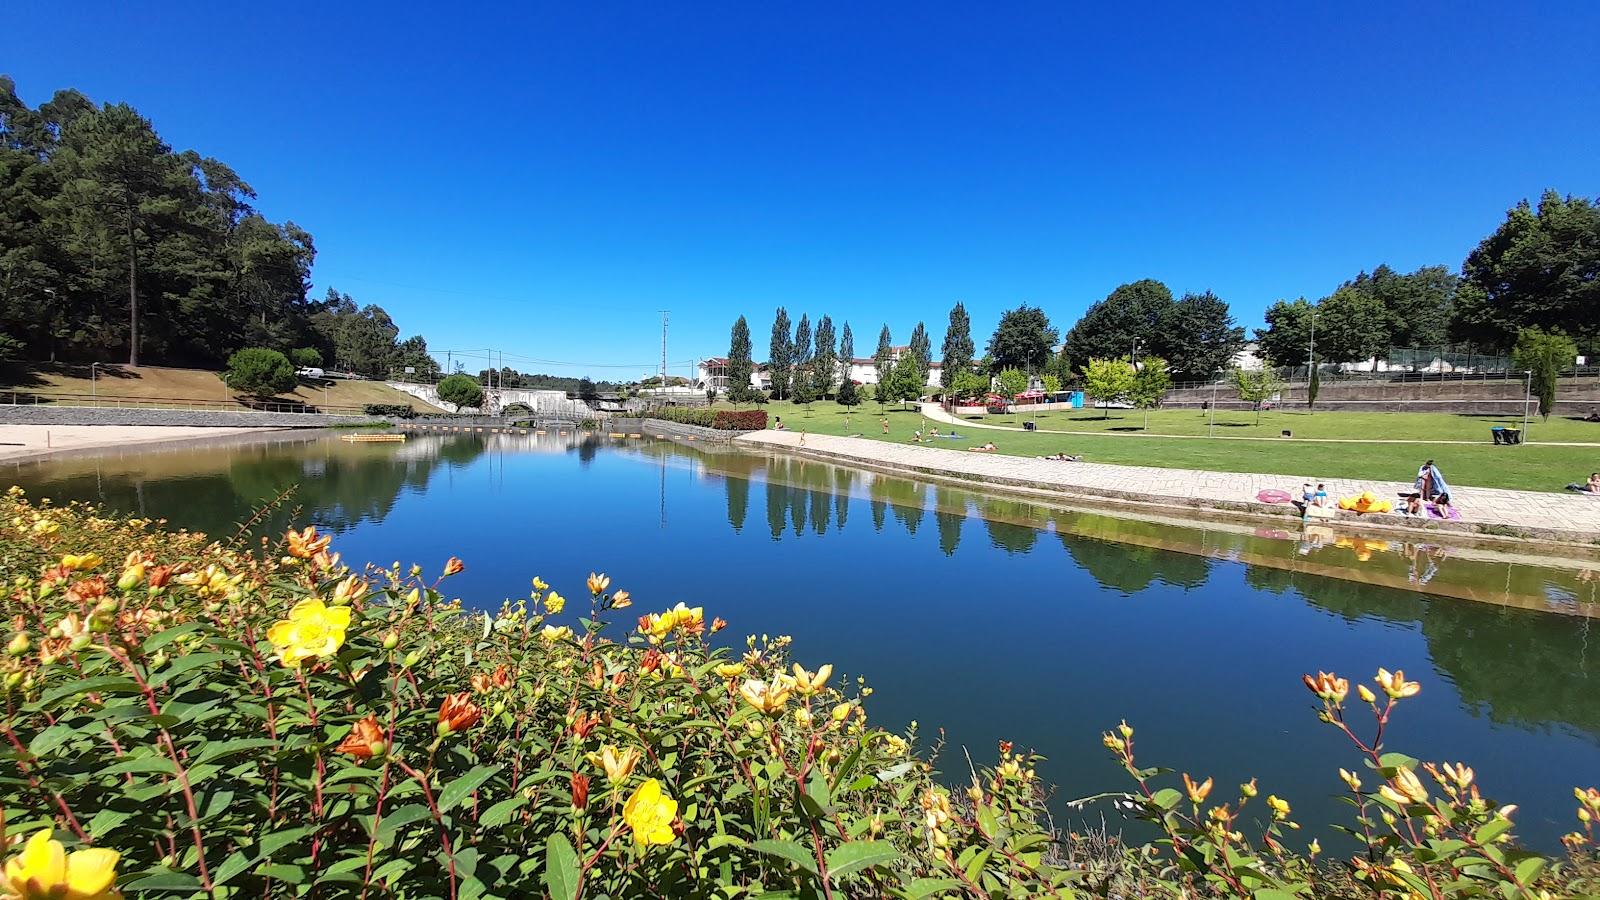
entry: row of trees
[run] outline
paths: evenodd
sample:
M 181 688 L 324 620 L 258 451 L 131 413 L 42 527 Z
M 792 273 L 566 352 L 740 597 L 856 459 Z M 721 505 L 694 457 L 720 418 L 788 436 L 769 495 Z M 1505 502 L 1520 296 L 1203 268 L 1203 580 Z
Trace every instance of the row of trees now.
M 1425 266 L 1405 274 L 1383 264 L 1342 284 L 1320 300 L 1279 300 L 1265 312 L 1266 327 L 1255 330 L 1261 357 L 1279 364 L 1302 364 L 1314 356 L 1317 362 L 1351 363 L 1375 358 L 1391 347 L 1433 347 L 1462 340 L 1495 353 L 1515 348 L 1523 332 L 1534 328 L 1543 358 L 1551 358 L 1551 340 L 1565 335 L 1576 351 L 1600 351 L 1600 203 L 1547 191 L 1536 206 L 1525 200 L 1508 212 L 1505 222 L 1472 251 L 1457 274 L 1444 265 Z M 1091 361 L 1123 360 L 1132 371 L 1145 372 L 1144 357 L 1161 359 L 1170 379 L 1199 381 L 1231 369 L 1247 338 L 1225 301 L 1209 291 L 1175 297 L 1163 282 L 1146 279 L 1122 285 L 1088 308 L 1062 339 L 1041 308 L 1025 304 L 1004 313 L 978 359 L 970 318 L 961 302 L 952 307 L 943 343 L 940 383 L 945 393 L 966 397 L 989 389 L 990 378 L 1008 370 L 1085 384 Z M 773 326 L 770 356 L 775 399 L 828 394 L 828 385 L 818 385 L 817 373 L 834 386 L 839 380 L 831 367 L 817 367 L 814 357 L 831 358 L 820 340 L 813 354 L 809 321 L 803 316 L 791 339 L 788 314 L 780 308 Z M 923 384 L 933 360 L 925 326 L 919 321 L 903 354 L 916 358 Z M 880 385 L 891 375 L 897 355 L 887 324 L 882 328 L 875 360 Z M 1538 356 L 1524 347 L 1518 356 Z
M 1256 332 L 1264 356 L 1283 363 L 1302 363 L 1310 358 L 1313 326 L 1317 361 L 1348 363 L 1374 358 L 1391 347 L 1429 348 L 1449 343 L 1465 343 L 1490 353 L 1514 350 L 1526 329 L 1569 336 L 1576 352 L 1600 350 L 1600 202 L 1546 191 L 1536 205 L 1524 200 L 1508 211 L 1504 222 L 1472 250 L 1456 273 L 1443 265 L 1427 266 L 1403 275 L 1384 264 L 1345 283 L 1317 302 L 1280 300 L 1266 311 L 1267 327 Z
M 131 366 L 146 362 L 218 367 L 238 349 L 316 350 L 328 364 L 378 378 L 410 364 L 421 373 L 438 373 L 421 336 L 400 341 L 398 328 L 381 306 L 358 306 L 350 296 L 332 291 L 321 301 L 306 296 L 315 250 L 312 235 L 292 222 L 272 223 L 254 208 L 255 190 L 227 164 L 190 150 L 175 151 L 161 139 L 150 121 L 126 104 L 99 105 L 75 90 L 62 90 L 34 109 L 21 102 L 11 79 L 0 75 L 0 336 L 9 356 L 55 360 L 126 358 Z

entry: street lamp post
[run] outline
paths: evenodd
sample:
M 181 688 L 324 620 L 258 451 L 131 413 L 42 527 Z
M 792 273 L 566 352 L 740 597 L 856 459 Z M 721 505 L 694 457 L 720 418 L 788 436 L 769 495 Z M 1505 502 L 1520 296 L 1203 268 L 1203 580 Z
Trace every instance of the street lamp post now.
M 92 400 L 96 406 L 98 406 L 96 370 L 99 362 L 91 362 L 91 394 Z
M 1529 420 L 1529 407 L 1531 403 L 1531 370 L 1525 370 L 1525 390 L 1524 417 L 1522 439 L 1525 444 L 1528 440 Z
M 1213 374 L 1210 408 L 1210 415 L 1208 427 L 1208 438 L 1214 436 L 1214 429 L 1216 402 L 1216 392 L 1217 384 L 1216 375 L 1220 373 L 1220 370 Z

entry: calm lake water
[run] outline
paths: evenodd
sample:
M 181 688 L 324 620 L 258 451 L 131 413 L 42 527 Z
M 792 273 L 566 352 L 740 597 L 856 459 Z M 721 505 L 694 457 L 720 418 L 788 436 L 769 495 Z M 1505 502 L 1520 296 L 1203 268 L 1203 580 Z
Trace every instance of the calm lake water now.
M 1346 822 L 1336 767 L 1359 762 L 1332 729 L 1317 722 L 1300 674 L 1321 668 L 1368 680 L 1377 667 L 1402 668 L 1425 686 L 1402 710 L 1387 746 L 1425 759 L 1470 761 L 1490 797 L 1521 804 L 1520 834 L 1545 849 L 1573 825 L 1571 788 L 1600 774 L 1600 631 L 1592 639 L 1597 580 L 1575 564 L 1518 560 L 1487 552 L 1188 522 L 1143 521 L 971 493 L 805 461 L 647 441 L 499 435 L 413 436 L 404 444 L 349 444 L 319 436 L 11 465 L 5 474 L 36 497 L 90 500 L 216 534 L 229 534 L 260 505 L 297 484 L 292 506 L 271 514 L 262 529 L 308 520 L 332 530 L 347 562 L 418 562 L 435 569 L 454 552 L 468 568 L 448 585 L 471 605 L 489 608 L 525 592 L 536 574 L 576 599 L 590 569 L 605 571 L 647 611 L 685 600 L 728 619 L 730 644 L 750 633 L 792 634 L 798 661 L 865 677 L 876 690 L 867 707 L 875 720 L 895 728 L 917 719 L 925 745 L 944 732 L 943 770 L 964 782 L 963 746 L 986 762 L 1001 738 L 1049 756 L 1040 772 L 1066 799 L 1129 786 L 1098 742 L 1100 733 L 1124 718 L 1137 727 L 1142 761 L 1215 777 L 1222 787 L 1259 775 L 1263 789 L 1290 798 L 1302 823 Z M 1099 821 L 1101 809 L 1061 816 Z

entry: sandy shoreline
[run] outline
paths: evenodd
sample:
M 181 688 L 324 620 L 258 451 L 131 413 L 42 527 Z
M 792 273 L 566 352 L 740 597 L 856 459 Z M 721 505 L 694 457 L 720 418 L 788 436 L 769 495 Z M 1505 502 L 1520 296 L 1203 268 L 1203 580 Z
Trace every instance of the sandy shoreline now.
M 283 430 L 270 427 L 135 426 L 113 425 L 36 425 L 0 425 L 0 461 L 8 462 L 43 458 L 64 453 L 147 444 L 195 441 L 231 436 Z

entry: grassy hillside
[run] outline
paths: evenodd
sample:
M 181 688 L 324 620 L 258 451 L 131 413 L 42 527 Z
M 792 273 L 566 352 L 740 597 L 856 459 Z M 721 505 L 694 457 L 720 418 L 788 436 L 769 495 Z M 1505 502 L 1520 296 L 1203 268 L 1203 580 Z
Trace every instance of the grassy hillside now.
M 93 395 L 108 402 L 118 399 L 153 401 L 175 401 L 246 405 L 225 387 L 215 371 L 157 367 L 95 366 L 93 385 L 87 365 L 27 364 L 0 369 L 0 403 L 10 403 L 13 391 L 21 401 L 86 403 Z M 332 379 L 324 381 L 303 380 L 297 390 L 279 397 L 281 401 L 337 411 L 349 411 L 368 404 L 409 405 L 422 412 L 438 410 L 381 382 Z
M 1547 423 L 1535 419 L 1531 431 L 1536 443 L 1513 447 L 1493 445 L 1488 436 L 1488 424 L 1521 424 L 1507 421 L 1429 413 L 1274 412 L 1263 415 L 1258 427 L 1253 412 L 1217 412 L 1217 440 L 1204 439 L 1203 420 L 1196 411 L 1157 411 L 1151 415 L 1151 432 L 1142 432 L 1144 412 L 1113 410 L 1108 420 L 1098 411 L 1039 415 L 1040 432 L 1018 431 L 1011 416 L 986 416 L 986 423 L 1010 429 L 976 428 L 976 422 L 953 427 L 961 440 L 937 439 L 931 446 L 959 449 L 992 441 L 1002 454 L 1032 457 L 1066 452 L 1091 462 L 1251 473 L 1283 473 L 1297 479 L 1336 478 L 1411 481 L 1421 460 L 1435 458 L 1452 484 L 1554 492 L 1600 468 L 1600 447 L 1554 441 L 1600 437 L 1600 425 L 1553 418 Z M 850 412 L 829 400 L 810 407 L 775 401 L 763 407 L 792 430 L 906 443 L 934 423 L 947 436 L 952 426 L 931 422 L 915 410 L 866 404 Z M 1287 428 L 1295 438 L 1276 436 Z M 880 423 L 890 422 L 887 435 Z M 1341 443 L 1320 442 L 1337 437 Z

